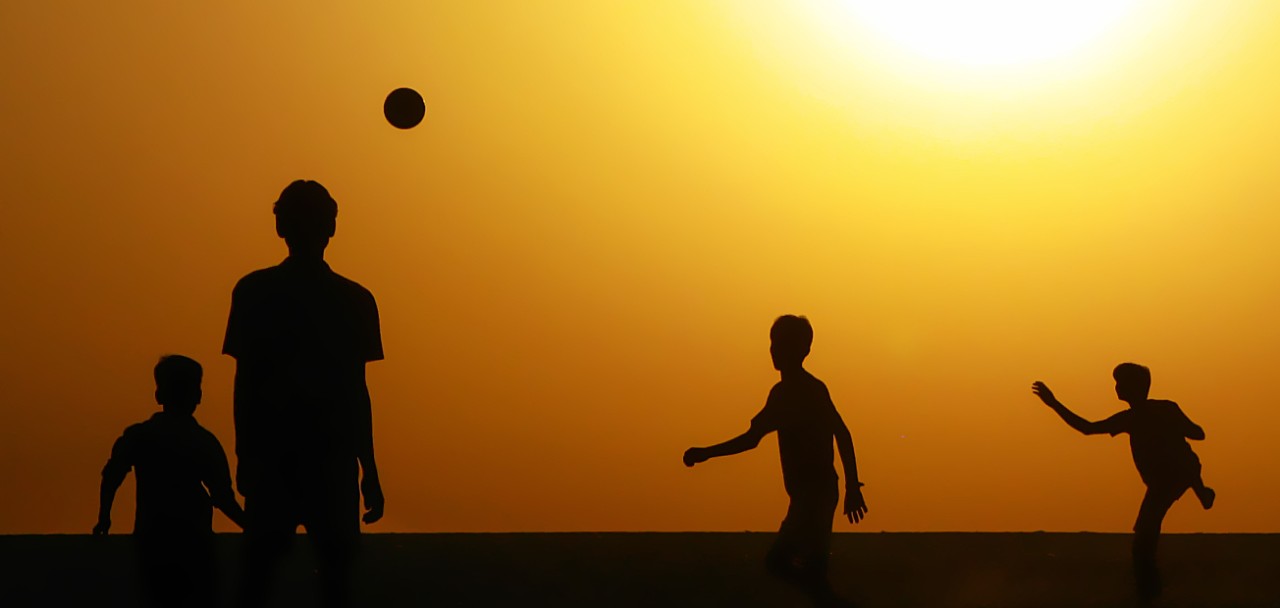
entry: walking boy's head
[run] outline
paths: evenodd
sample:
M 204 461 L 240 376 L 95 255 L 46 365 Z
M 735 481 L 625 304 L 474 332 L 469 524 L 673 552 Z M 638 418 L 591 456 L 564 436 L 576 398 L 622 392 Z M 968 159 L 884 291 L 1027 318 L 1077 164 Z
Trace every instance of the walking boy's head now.
M 1122 401 L 1130 402 L 1145 401 L 1148 397 L 1151 381 L 1151 376 L 1148 368 L 1139 364 L 1126 362 L 1119 365 L 1114 369 L 1113 374 L 1116 383 L 1115 388 L 1117 396 Z
M 276 217 L 276 229 L 278 236 L 284 239 L 292 252 L 322 253 L 336 229 L 337 203 L 319 182 L 308 180 L 297 180 L 288 185 L 282 192 L 274 205 L 273 211 Z
M 201 384 L 203 371 L 201 365 L 193 359 L 180 355 L 166 355 L 161 358 L 154 369 L 156 388 L 155 394 L 157 402 L 163 406 L 164 411 L 173 413 L 192 414 L 201 400 L 202 396 Z
M 771 344 L 770 353 L 776 370 L 793 369 L 801 366 L 805 357 L 809 354 L 813 337 L 813 328 L 804 316 L 784 315 L 775 320 L 770 331 Z

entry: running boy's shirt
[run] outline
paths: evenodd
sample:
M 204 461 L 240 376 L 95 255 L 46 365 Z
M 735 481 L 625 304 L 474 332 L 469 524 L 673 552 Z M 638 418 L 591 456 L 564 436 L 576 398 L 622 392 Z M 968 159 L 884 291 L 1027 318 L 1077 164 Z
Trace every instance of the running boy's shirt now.
M 130 426 L 114 444 L 111 455 L 103 470 L 103 476 L 123 478 L 132 468 L 136 476 L 136 501 L 134 533 L 144 535 L 211 534 L 212 508 L 211 493 L 233 499 L 229 469 L 224 450 L 214 435 L 199 425 L 193 417 L 159 412 L 144 422 Z
M 1118 413 L 1099 423 L 1104 431 L 1114 436 L 1120 433 L 1129 433 L 1132 455 L 1140 476 L 1148 486 L 1179 484 L 1188 482 L 1199 475 L 1200 462 L 1185 438 L 1197 429 L 1196 425 L 1186 416 L 1175 402 L 1164 400 L 1149 400 Z
M 834 466 L 833 442 L 836 425 L 841 423 L 826 386 L 807 371 L 802 376 L 778 382 L 771 390 L 765 406 L 751 421 L 751 429 L 763 433 L 777 431 L 780 457 L 786 492 L 791 496 L 833 489 L 838 478 Z

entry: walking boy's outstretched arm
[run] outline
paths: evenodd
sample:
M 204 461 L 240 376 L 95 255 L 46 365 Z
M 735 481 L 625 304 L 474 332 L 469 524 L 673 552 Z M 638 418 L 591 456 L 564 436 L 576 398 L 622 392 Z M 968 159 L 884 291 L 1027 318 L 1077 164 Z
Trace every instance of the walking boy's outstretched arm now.
M 1035 381 L 1032 387 L 1033 392 L 1047 405 L 1052 409 L 1072 428 L 1086 435 L 1108 433 L 1101 423 L 1087 420 L 1071 411 L 1057 399 L 1047 385 L 1040 381 Z
M 742 453 L 756 447 L 767 432 L 761 425 L 753 424 L 747 432 L 721 443 L 706 447 L 691 447 L 684 454 L 683 461 L 688 468 L 712 458 Z
M 863 485 L 859 480 L 857 470 L 855 453 L 851 435 L 837 411 L 836 415 L 836 426 L 834 432 L 835 440 L 843 467 L 846 485 L 845 492 L 845 504 L 844 513 L 851 523 L 859 523 L 865 516 L 868 508 L 861 489 Z

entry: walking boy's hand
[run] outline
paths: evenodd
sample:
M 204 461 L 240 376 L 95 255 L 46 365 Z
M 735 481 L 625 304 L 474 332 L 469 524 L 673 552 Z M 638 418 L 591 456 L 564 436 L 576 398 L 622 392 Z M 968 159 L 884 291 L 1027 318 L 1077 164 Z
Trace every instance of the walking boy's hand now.
M 98 536 L 104 536 L 108 534 L 112 522 L 108 519 L 100 519 L 93 529 L 93 535 Z
M 366 511 L 362 517 L 363 522 L 367 524 L 375 523 L 383 517 L 384 511 L 384 498 L 379 479 L 376 474 L 372 475 L 366 472 L 361 482 L 361 489 Z
M 1033 393 L 1037 396 L 1047 405 L 1052 405 L 1057 402 L 1056 398 L 1053 393 L 1046 384 L 1041 381 L 1035 381 L 1032 386 Z
M 705 448 L 691 447 L 684 453 L 683 460 L 685 466 L 692 467 L 696 464 L 706 461 L 708 458 L 705 453 Z
M 851 523 L 858 523 L 865 518 L 868 508 L 860 485 L 847 488 L 844 513 Z

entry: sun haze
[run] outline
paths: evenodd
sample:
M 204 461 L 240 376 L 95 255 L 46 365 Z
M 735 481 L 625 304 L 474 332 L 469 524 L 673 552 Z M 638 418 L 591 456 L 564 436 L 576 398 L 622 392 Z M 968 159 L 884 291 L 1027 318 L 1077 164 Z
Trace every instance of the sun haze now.
M 1279 354 L 1280 176 L 1280 3 L 1191 2 L 1079 3 L 1039 16 L 1007 11 L 1002 28 L 977 36 L 992 7 L 1059 3 L 972 3 L 974 11 L 905 17 L 886 2 L 517 2 L 159 5 L 11 2 L 0 5 L 0 76 L 5 92 L 0 157 L 0 304 L 6 323 L 0 354 L 0 533 L 88 532 L 93 522 L 99 472 L 119 431 L 155 412 L 151 368 L 162 353 L 184 353 L 205 365 L 204 399 L 195 416 L 232 451 L 232 360 L 219 354 L 233 285 L 244 273 L 280 262 L 286 250 L 274 231 L 270 203 L 292 179 L 321 181 L 340 204 L 328 262 L 377 296 L 387 359 L 368 368 L 387 517 L 373 531 L 774 530 L 786 504 L 772 438 L 751 453 L 685 470 L 682 451 L 745 431 L 778 376 L 769 363 L 769 326 L 780 313 L 806 314 L 816 333 L 807 367 L 825 382 L 852 433 L 870 512 L 856 530 L 1128 530 L 1143 491 L 1123 438 L 1084 438 L 1065 428 L 1029 391 L 1041 379 L 1077 413 L 1096 420 L 1119 410 L 1109 371 L 1128 359 L 1152 368 L 1152 397 L 1174 399 L 1208 434 L 1195 448 L 1220 502 L 1209 512 L 1178 503 L 1166 521 L 1166 531 L 1275 531 L 1280 494 L 1269 481 L 1280 461 L 1271 439 L 1280 420 L 1265 383 Z M 422 92 L 429 112 L 413 130 L 396 130 L 381 115 L 386 93 L 401 86 Z M 131 521 L 132 487 L 124 487 L 114 519 Z

